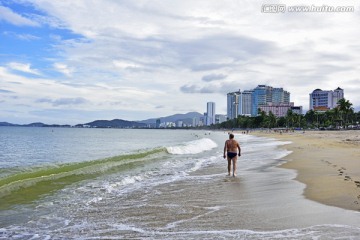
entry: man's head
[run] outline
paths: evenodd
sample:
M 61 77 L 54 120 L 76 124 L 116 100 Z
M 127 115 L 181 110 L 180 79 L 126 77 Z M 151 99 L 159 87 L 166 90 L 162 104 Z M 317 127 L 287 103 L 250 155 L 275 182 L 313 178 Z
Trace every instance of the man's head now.
M 234 136 L 231 132 L 229 135 L 229 139 L 233 139 L 234 137 Z

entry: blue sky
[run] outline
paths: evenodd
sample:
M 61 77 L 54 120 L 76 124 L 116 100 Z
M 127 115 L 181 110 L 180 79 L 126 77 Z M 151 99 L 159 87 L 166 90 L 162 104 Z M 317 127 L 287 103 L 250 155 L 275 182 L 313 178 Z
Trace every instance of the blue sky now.
M 216 102 L 216 113 L 226 114 L 226 93 L 240 89 L 248 90 L 262 84 L 283 88 L 291 93 L 291 101 L 308 109 L 309 95 L 314 89 L 333 90 L 341 86 L 345 91 L 345 98 L 351 101 L 356 109 L 360 111 L 360 82 L 359 78 L 360 58 L 359 27 L 360 17 L 359 2 L 354 0 L 323 0 L 311 1 L 299 0 L 275 1 L 226 0 L 222 1 L 210 0 L 174 0 L 126 1 L 102 0 L 97 1 L 75 0 L 54 1 L 50 0 L 0 0 L 0 121 L 19 123 L 42 122 L 46 123 L 73 124 L 88 122 L 97 119 L 113 119 L 140 120 L 193 111 L 204 112 L 208 101 Z M 261 11 L 263 4 L 299 5 L 354 6 L 354 12 L 322 13 L 265 13 Z

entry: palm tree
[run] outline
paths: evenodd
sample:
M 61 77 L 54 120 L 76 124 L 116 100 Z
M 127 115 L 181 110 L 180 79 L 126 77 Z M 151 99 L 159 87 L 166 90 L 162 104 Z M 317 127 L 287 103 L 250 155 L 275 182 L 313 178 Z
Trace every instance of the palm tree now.
M 337 102 L 339 109 L 340 114 L 341 112 L 341 118 L 345 117 L 345 128 L 346 126 L 348 121 L 348 117 L 349 113 L 353 112 L 353 108 L 350 106 L 354 105 L 348 101 L 350 100 L 346 100 L 344 97 Z
M 276 125 L 277 119 L 275 115 L 270 111 L 268 116 L 269 120 L 269 124 L 270 126 L 268 127 L 272 128 L 277 126 Z
M 287 127 L 293 126 L 294 116 L 293 111 L 290 109 L 287 111 L 286 118 L 288 125 Z
M 305 114 L 305 118 L 308 124 L 309 124 L 313 125 L 316 120 L 316 112 L 312 109 L 310 110 Z

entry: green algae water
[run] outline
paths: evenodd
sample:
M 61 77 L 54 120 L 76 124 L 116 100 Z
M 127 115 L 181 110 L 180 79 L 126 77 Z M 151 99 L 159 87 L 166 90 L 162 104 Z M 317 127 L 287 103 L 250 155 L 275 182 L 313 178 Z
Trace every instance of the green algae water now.
M 353 212 L 326 206 L 304 199 L 302 193 L 304 186 L 293 180 L 297 176 L 294 171 L 276 168 L 290 152 L 278 147 L 287 144 L 276 140 L 236 134 L 235 138 L 241 142 L 242 155 L 238 162 L 238 178 L 226 177 L 227 163 L 222 157 L 223 145 L 228 136 L 227 132 L 214 132 L 189 130 L 109 129 L 42 128 L 0 127 L 0 239 L 337 239 L 360 239 L 360 216 Z
M 132 167 L 142 161 L 149 161 L 161 157 L 161 153 L 165 154 L 165 147 L 144 152 L 122 155 L 109 158 L 77 163 L 68 163 L 53 167 L 47 167 L 39 168 L 35 170 L 30 168 L 22 170 L 23 172 L 14 174 L 6 177 L 0 180 L 0 198 L 2 198 L 0 205 L 0 209 L 5 209 L 17 204 L 22 204 L 32 202 L 42 195 L 61 189 L 66 186 L 73 183 L 84 180 L 94 178 L 103 174 L 110 174 L 114 172 L 123 171 Z

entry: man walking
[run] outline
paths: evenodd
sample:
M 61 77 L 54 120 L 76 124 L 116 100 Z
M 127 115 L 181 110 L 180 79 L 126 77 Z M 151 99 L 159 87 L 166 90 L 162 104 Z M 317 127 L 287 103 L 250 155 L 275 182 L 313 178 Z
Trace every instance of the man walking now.
M 236 168 L 237 156 L 241 156 L 241 149 L 239 143 L 234 139 L 234 135 L 232 133 L 230 134 L 229 135 L 229 139 L 225 141 L 224 152 L 224 153 L 223 157 L 226 158 L 227 156 L 228 164 L 228 176 L 232 175 L 231 174 L 231 161 L 233 164 L 233 177 L 237 176 L 236 175 Z

